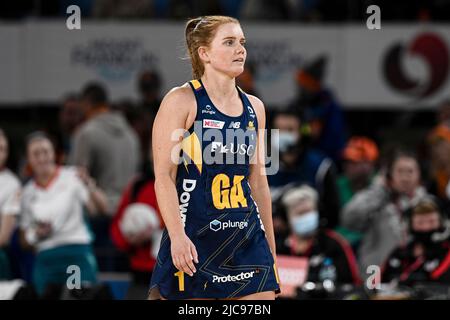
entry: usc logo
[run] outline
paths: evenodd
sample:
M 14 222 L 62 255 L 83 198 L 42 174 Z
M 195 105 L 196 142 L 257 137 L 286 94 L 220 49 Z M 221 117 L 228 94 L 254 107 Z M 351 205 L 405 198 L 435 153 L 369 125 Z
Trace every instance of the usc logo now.
M 236 175 L 233 177 L 232 186 L 231 183 L 231 179 L 225 174 L 218 174 L 213 179 L 211 188 L 214 207 L 220 210 L 224 209 L 239 208 L 243 208 L 247 207 L 247 199 L 245 198 L 241 182 L 243 181 L 244 177 L 243 175 Z

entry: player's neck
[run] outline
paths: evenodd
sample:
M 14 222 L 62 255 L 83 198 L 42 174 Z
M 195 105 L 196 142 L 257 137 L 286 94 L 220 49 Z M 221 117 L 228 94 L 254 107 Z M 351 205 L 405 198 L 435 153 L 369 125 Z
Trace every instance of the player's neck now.
M 223 75 L 216 74 L 212 75 L 205 73 L 201 79 L 207 91 L 209 96 L 214 98 L 219 101 L 225 101 L 231 99 L 236 93 L 235 82 L 235 78 L 231 78 L 227 76 Z

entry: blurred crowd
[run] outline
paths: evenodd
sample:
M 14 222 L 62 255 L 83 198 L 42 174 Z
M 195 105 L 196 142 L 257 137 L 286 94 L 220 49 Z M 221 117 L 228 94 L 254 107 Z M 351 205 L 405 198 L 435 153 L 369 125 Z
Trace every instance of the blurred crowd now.
M 269 129 L 279 129 L 279 139 L 269 139 L 270 148 L 280 153 L 280 167 L 277 173 L 268 177 L 272 198 L 275 235 L 279 255 L 308 258 L 307 283 L 362 286 L 367 284 L 373 266 L 378 267 L 381 273 L 374 281 L 402 284 L 427 283 L 450 284 L 450 229 L 447 218 L 450 202 L 450 101 L 443 101 L 437 109 L 435 126 L 417 143 L 418 149 L 409 149 L 395 141 L 380 141 L 376 137 L 352 135 L 346 123 L 340 103 L 323 81 L 327 62 L 326 58 L 319 57 L 304 64 L 296 73 L 297 96 L 290 104 L 267 110 Z M 15 173 L 5 166 L 9 148 L 8 133 L 0 129 L 0 280 L 22 279 L 41 297 L 60 297 L 66 286 L 68 264 L 82 268 L 81 283 L 88 286 L 98 283 L 98 272 L 130 272 L 133 283 L 127 291 L 127 298 L 144 298 L 153 268 L 164 223 L 159 211 L 154 188 L 151 148 L 152 123 L 160 105 L 162 79 L 156 70 L 145 70 L 137 78 L 140 100 L 110 101 L 107 88 L 97 82 L 86 83 L 77 93 L 68 93 L 61 102 L 59 114 L 59 132 L 55 135 L 44 130 L 31 132 L 25 138 L 25 152 Z M 247 92 L 258 95 L 253 78 L 256 69 L 249 67 L 238 79 L 238 85 Z
M 298 21 L 307 23 L 312 22 L 357 22 L 364 21 L 367 17 L 366 9 L 371 5 L 378 5 L 382 10 L 382 21 L 446 21 L 450 12 L 450 5 L 448 1 L 432 0 L 399 0 L 395 1 L 379 0 L 336 0 L 332 1 L 318 0 L 177 0 L 45 0 L 21 0 L 19 1 L 0 3 L 0 18 L 9 19 L 21 19 L 31 17 L 67 17 L 66 8 L 74 4 L 79 6 L 83 17 L 98 19 L 184 19 L 189 16 L 195 16 L 217 14 L 232 16 L 242 20 Z

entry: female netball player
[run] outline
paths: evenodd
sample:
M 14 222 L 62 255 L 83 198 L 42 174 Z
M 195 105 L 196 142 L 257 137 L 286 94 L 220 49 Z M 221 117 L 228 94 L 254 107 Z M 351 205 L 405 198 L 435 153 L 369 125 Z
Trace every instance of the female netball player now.
M 235 78 L 243 72 L 246 58 L 245 38 L 239 22 L 234 18 L 222 16 L 205 16 L 188 21 L 185 30 L 186 42 L 191 61 L 194 80 L 173 89 L 163 99 L 153 127 L 153 149 L 157 200 L 166 226 L 150 286 L 149 299 L 274 299 L 279 287 L 275 261 L 275 246 L 271 212 L 271 201 L 264 164 L 264 147 L 256 141 L 264 141 L 264 133 L 257 130 L 265 127 L 265 113 L 263 104 L 258 98 L 244 93 L 235 85 Z M 185 129 L 185 134 L 179 140 L 173 139 L 173 131 Z M 180 156 L 181 162 L 175 162 L 172 155 Z M 231 132 L 237 135 L 230 140 L 226 138 Z

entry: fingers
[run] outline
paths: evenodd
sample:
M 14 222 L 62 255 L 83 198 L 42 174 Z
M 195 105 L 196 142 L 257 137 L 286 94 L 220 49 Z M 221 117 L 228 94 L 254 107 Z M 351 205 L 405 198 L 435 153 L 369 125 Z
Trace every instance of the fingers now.
M 191 253 L 186 253 L 188 254 L 181 254 L 173 256 L 172 258 L 174 266 L 179 270 L 182 271 L 190 276 L 193 276 L 195 272 L 196 274 L 196 269 L 194 263 L 194 258 Z M 197 256 L 195 262 L 198 263 L 198 259 Z
M 198 258 L 198 254 L 196 250 L 195 246 L 192 242 L 191 245 L 191 253 L 194 259 L 195 264 L 196 263 L 199 263 Z
M 184 255 L 180 255 L 182 256 L 177 256 L 172 259 L 173 261 L 174 266 L 179 270 L 191 276 L 196 272 L 195 268 L 192 263 L 192 259 L 189 264 L 189 258 L 186 259 Z
M 178 257 L 174 256 L 172 258 L 173 263 L 176 268 L 177 269 L 182 271 L 181 268 L 180 263 L 179 265 Z
M 184 255 L 185 268 L 186 266 L 188 270 L 187 273 L 185 270 L 185 272 L 191 276 L 193 276 L 196 271 L 196 269 L 193 262 L 193 258 L 191 254 L 189 253 L 188 255 Z

